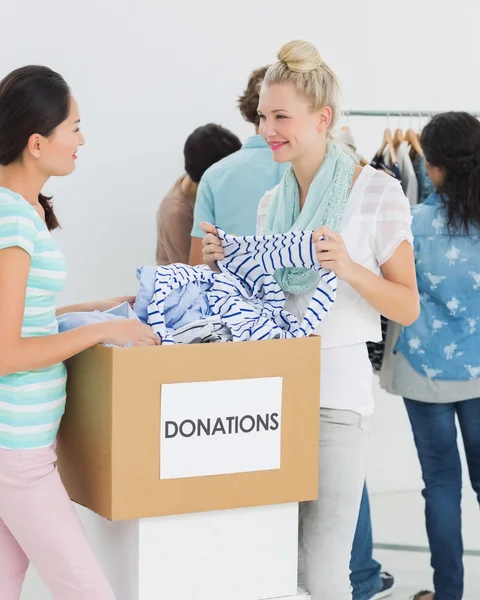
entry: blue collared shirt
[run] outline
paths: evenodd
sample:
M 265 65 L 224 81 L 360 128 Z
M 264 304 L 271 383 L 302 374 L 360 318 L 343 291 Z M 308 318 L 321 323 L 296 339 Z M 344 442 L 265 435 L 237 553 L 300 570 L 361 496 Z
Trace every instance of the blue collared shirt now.
M 401 352 L 416 371 L 434 380 L 448 380 L 459 381 L 480 378 L 480 229 L 471 229 L 470 237 L 462 230 L 450 236 L 447 226 L 447 212 L 439 195 L 434 193 L 422 204 L 412 209 L 413 217 L 412 229 L 413 233 L 418 286 L 420 294 L 421 312 L 419 318 L 413 325 L 404 328 L 396 347 L 397 351 Z
M 275 187 L 280 181 L 288 165 L 275 163 L 270 149 L 262 136 L 257 135 L 249 138 L 239 151 L 230 155 L 211 166 L 202 177 L 196 196 L 192 237 L 204 238 L 204 234 L 200 227 L 200 222 L 205 221 L 218 226 L 226 232 L 240 236 L 256 234 L 256 219 L 258 204 L 265 193 Z

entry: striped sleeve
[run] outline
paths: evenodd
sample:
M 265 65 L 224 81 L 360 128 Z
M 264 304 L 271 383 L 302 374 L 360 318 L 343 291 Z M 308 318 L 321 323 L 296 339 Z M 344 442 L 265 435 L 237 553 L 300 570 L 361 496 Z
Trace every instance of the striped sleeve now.
M 37 236 L 37 231 L 34 220 L 31 207 L 25 202 L 16 201 L 2 196 L 0 199 L 0 250 L 11 247 L 20 247 L 32 257 L 34 253 Z

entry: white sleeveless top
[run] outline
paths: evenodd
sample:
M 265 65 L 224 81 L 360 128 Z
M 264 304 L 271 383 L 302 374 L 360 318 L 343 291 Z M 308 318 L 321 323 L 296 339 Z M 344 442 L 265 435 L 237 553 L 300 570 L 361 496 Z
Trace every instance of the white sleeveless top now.
M 314 333 L 322 337 L 321 407 L 349 410 L 365 415 L 373 413 L 372 380 L 372 371 L 366 347 L 366 341 L 381 341 L 380 315 L 347 283 L 338 281 L 336 302 Z M 351 259 L 381 277 L 381 265 L 388 261 L 403 241 L 413 242 L 410 207 L 399 182 L 382 172 L 366 166 L 359 175 L 350 193 L 340 230 Z M 299 296 L 288 294 L 285 309 L 302 318 L 312 297 L 311 293 Z M 266 215 L 271 202 L 274 189 L 265 194 L 259 204 L 257 216 L 257 234 L 261 233 Z

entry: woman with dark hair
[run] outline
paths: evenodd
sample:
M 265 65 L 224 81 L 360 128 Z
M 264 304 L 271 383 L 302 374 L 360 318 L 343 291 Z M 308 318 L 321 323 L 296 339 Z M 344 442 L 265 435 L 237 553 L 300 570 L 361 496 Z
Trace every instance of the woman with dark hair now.
M 470 115 L 462 112 L 451 112 L 436 116 L 423 130 L 421 142 L 425 154 L 427 171 L 437 191 L 415 209 L 412 229 L 414 236 L 417 276 L 421 302 L 421 315 L 414 324 L 404 328 L 396 347 L 394 391 L 404 397 L 415 440 L 425 485 L 423 493 L 426 503 L 426 525 L 431 553 L 435 592 L 420 592 L 415 599 L 460 600 L 463 595 L 463 551 L 461 519 L 462 473 L 457 441 L 456 418 L 463 436 L 471 483 L 480 502 L 480 135 L 480 122 Z
M 58 334 L 55 303 L 66 276 L 64 259 L 50 232 L 58 223 L 49 199 L 40 193 L 50 176 L 64 176 L 74 172 L 77 149 L 84 144 L 77 104 L 63 78 L 46 67 L 28 66 L 12 72 L 0 82 L 0 472 L 0 596 L 2 600 L 18 600 L 30 560 L 49 588 L 55 600 L 114 600 L 114 595 L 94 556 L 56 468 L 55 439 L 64 410 L 66 393 L 66 372 L 63 361 L 97 343 L 153 345 L 159 342 L 151 328 L 136 321 L 112 321 L 99 325 L 88 325 L 74 331 Z M 105 309 L 126 299 L 106 301 L 68 307 L 63 311 Z

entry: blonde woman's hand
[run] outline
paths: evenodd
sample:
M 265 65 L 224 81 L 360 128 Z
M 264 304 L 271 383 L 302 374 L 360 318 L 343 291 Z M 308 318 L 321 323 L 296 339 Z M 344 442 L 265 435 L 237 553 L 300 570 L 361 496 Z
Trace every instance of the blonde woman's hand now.
M 223 260 L 224 256 L 224 253 L 221 241 L 218 236 L 217 229 L 209 223 L 201 222 L 200 227 L 206 234 L 203 240 L 203 247 L 202 254 L 205 264 L 207 264 L 212 271 L 219 271 L 216 265 L 216 261 Z
M 354 280 L 359 265 L 351 259 L 342 236 L 324 225 L 313 232 L 313 240 L 316 245 L 316 252 L 318 261 L 322 268 L 332 270 L 338 278 L 348 283 Z M 320 241 L 319 238 L 325 238 Z

